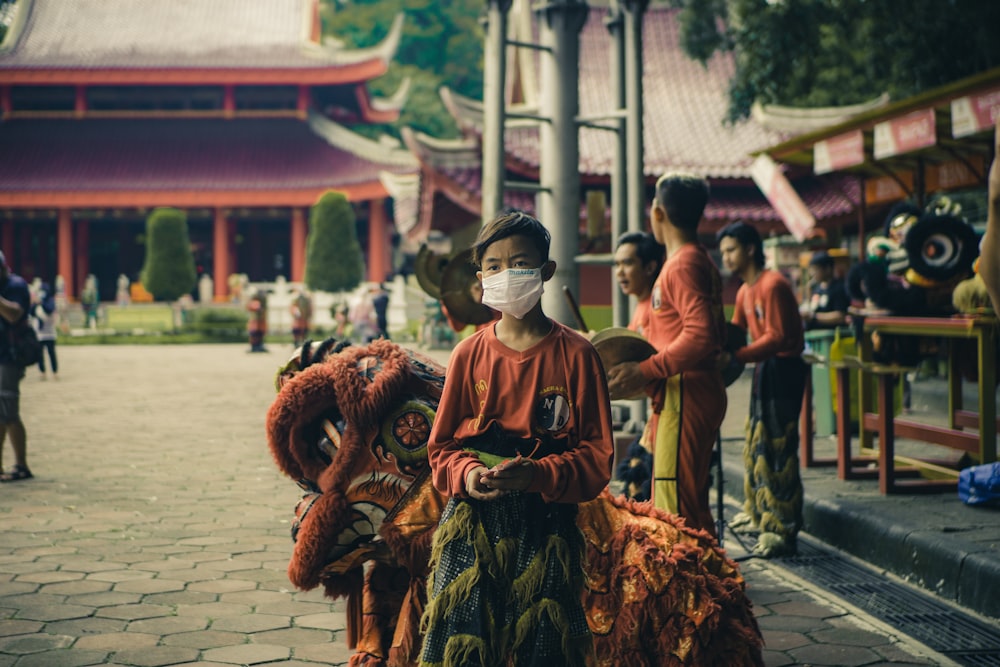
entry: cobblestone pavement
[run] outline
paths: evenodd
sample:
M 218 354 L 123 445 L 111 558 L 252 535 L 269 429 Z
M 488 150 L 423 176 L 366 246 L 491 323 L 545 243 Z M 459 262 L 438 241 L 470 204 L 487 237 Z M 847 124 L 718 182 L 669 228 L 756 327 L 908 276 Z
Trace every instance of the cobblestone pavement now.
M 42 381 L 33 368 L 22 383 L 22 410 L 29 433 L 29 463 L 36 479 L 0 485 L 0 667 L 54 667 L 102 664 L 148 666 L 169 665 L 345 665 L 351 653 L 345 644 L 343 602 L 330 603 L 317 592 L 293 591 L 284 572 L 290 555 L 289 520 L 300 493 L 293 483 L 280 475 L 267 450 L 263 432 L 265 413 L 273 397 L 272 376 L 291 349 L 275 345 L 268 354 L 247 354 L 243 345 L 221 346 L 60 346 L 61 379 Z M 931 665 L 951 663 L 793 576 L 774 563 L 752 560 L 743 565 L 767 645 L 767 665 Z M 12 464 L 10 448 L 5 446 L 4 463 Z

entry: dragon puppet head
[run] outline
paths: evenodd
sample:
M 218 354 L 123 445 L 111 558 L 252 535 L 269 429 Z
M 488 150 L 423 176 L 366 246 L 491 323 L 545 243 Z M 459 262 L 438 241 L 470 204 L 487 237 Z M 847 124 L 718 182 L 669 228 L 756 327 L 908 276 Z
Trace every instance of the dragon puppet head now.
M 360 565 L 367 560 L 384 560 L 403 567 L 427 568 L 424 556 L 412 554 L 411 540 L 392 539 L 395 532 L 436 526 L 438 516 L 433 507 L 435 497 L 404 503 L 430 484 L 413 484 L 427 477 L 426 445 L 444 381 L 444 369 L 428 359 L 381 339 L 361 348 L 330 340 L 316 346 L 308 341 L 276 375 L 278 394 L 266 417 L 268 444 L 278 467 L 306 492 L 296 508 L 293 530 L 295 549 L 288 572 L 292 584 L 308 590 L 322 583 L 330 596 L 347 595 L 360 584 Z

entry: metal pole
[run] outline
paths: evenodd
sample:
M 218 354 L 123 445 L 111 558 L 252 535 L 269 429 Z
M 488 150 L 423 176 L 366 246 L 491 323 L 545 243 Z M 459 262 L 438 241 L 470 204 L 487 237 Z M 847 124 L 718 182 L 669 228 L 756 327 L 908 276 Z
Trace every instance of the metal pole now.
M 512 0 L 487 0 L 487 14 L 486 37 L 484 49 L 484 107 L 482 147 L 482 185 L 481 218 L 484 224 L 503 208 L 504 192 L 503 182 L 505 177 L 504 150 L 506 51 L 507 16 Z
M 644 170 L 643 111 L 642 81 L 643 75 L 642 52 L 642 17 L 648 5 L 648 0 L 620 0 L 620 5 L 624 13 L 625 69 L 625 93 L 628 116 L 626 126 L 627 204 L 628 226 L 629 231 L 642 231 L 646 212 L 648 206 Z
M 628 230 L 626 142 L 626 118 L 619 118 L 615 123 L 618 130 L 616 135 L 610 186 L 612 233 L 612 248 L 616 240 Z M 612 91 L 612 100 L 618 109 L 626 109 L 625 82 L 625 49 L 623 16 L 618 1 L 614 0 L 609 10 L 609 14 L 605 22 L 611 38 L 610 59 L 610 83 Z M 627 326 L 632 308 L 629 297 L 623 295 L 616 281 L 613 266 L 611 271 L 612 293 L 612 325 L 622 327 Z
M 576 319 L 561 293 L 564 286 L 579 294 L 579 271 L 575 261 L 579 248 L 580 202 L 579 154 L 577 117 L 579 108 L 578 80 L 579 76 L 579 33 L 586 21 L 588 10 L 586 3 L 575 0 L 551 0 L 535 8 L 539 18 L 539 42 L 545 48 L 540 51 L 542 80 L 540 104 L 541 115 L 551 120 L 540 127 L 540 185 L 544 188 L 537 196 L 537 207 L 540 219 L 552 235 L 550 257 L 557 265 L 555 275 L 543 296 L 543 307 L 548 316 L 571 327 Z
M 626 175 L 625 200 L 628 231 L 642 231 L 645 227 L 645 219 L 648 206 L 644 168 L 643 77 L 642 19 L 649 0 L 618 0 L 623 13 L 623 31 L 624 85 L 625 107 L 627 111 L 625 131 L 625 156 L 624 160 Z M 647 403 L 643 400 L 631 402 L 631 410 L 637 420 L 644 422 L 647 417 Z M 630 305 L 635 308 L 634 298 L 629 298 Z

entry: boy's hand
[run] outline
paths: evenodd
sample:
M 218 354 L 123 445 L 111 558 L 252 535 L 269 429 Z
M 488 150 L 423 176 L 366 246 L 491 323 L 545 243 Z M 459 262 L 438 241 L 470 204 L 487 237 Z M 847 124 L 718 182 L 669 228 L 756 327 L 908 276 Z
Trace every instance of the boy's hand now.
M 608 389 L 615 396 L 632 396 L 640 393 L 649 382 L 642 373 L 637 362 L 622 362 L 608 370 Z
M 505 461 L 482 474 L 481 482 L 489 488 L 496 490 L 502 494 L 512 491 L 523 491 L 527 489 L 534 477 L 534 466 L 530 459 L 519 458 L 509 461 Z
M 466 490 L 470 498 L 477 500 L 492 500 L 501 496 L 504 492 L 498 489 L 491 488 L 484 483 L 483 477 L 489 470 L 484 466 L 478 466 L 469 471 L 466 480 Z

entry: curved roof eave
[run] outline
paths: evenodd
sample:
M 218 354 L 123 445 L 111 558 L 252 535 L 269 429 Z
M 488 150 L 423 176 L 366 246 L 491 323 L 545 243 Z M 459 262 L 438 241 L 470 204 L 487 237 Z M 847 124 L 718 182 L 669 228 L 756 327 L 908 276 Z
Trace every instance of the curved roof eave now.
M 751 109 L 751 115 L 754 120 L 766 128 L 779 132 L 797 134 L 810 132 L 842 123 L 858 115 L 887 106 L 890 101 L 889 93 L 883 93 L 877 97 L 859 104 L 830 107 L 796 107 L 781 105 L 765 105 L 755 102 Z
M 408 149 L 422 162 L 435 167 L 458 167 L 463 168 L 480 166 L 481 160 L 479 142 L 472 138 L 446 139 L 437 138 L 405 126 L 402 131 L 403 140 Z
M 398 115 L 408 99 L 412 83 L 411 77 L 405 77 L 392 95 L 387 97 L 370 97 L 370 105 L 373 110 L 380 112 L 394 112 Z
M 326 41 L 323 45 L 308 40 L 303 42 L 302 53 L 307 56 L 327 59 L 331 64 L 340 65 L 351 65 L 374 60 L 379 60 L 388 65 L 396 55 L 401 39 L 405 16 L 401 11 L 395 17 L 389 31 L 384 39 L 379 43 L 371 47 L 345 50 L 338 47 L 332 48 L 328 45 L 337 41 L 335 40 Z
M 416 169 L 419 165 L 416 157 L 409 151 L 402 147 L 399 141 L 384 134 L 378 141 L 366 138 L 316 112 L 310 112 L 308 122 L 311 130 L 332 146 L 371 161 L 393 166 Z

